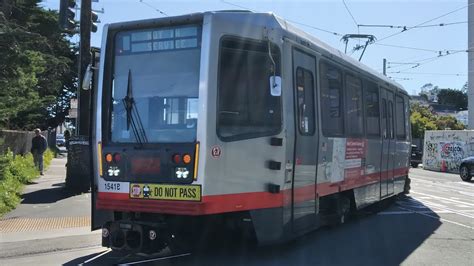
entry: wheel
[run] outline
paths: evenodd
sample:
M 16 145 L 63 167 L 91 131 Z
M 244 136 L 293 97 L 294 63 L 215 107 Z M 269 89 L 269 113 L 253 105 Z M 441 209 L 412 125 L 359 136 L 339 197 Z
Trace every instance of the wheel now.
M 347 197 L 343 196 L 338 199 L 337 206 L 338 219 L 336 223 L 337 224 L 344 224 L 346 221 L 350 212 L 350 206 L 351 208 L 350 199 Z
M 413 168 L 417 168 L 419 164 L 417 163 L 412 162 L 411 165 Z
M 403 192 L 404 194 L 408 194 L 410 193 L 411 185 L 410 187 L 411 181 L 411 179 L 407 176 L 405 180 L 404 188 Z
M 460 176 L 463 181 L 470 181 L 472 178 L 471 171 L 470 173 L 470 168 L 466 165 L 462 165 L 460 168 Z

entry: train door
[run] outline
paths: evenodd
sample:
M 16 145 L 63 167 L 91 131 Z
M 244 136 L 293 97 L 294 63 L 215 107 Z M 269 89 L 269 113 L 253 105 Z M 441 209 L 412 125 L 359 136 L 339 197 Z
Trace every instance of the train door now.
M 316 85 L 316 58 L 295 48 L 292 51 L 293 57 L 293 83 L 295 114 L 295 138 L 293 168 L 292 197 L 292 219 L 293 231 L 300 231 L 307 230 L 316 224 L 317 205 L 316 200 L 316 178 L 318 142 L 317 116 Z
M 90 138 L 90 146 L 94 152 L 90 153 L 97 155 L 100 151 L 97 146 L 97 118 L 95 115 L 97 112 L 97 105 L 98 103 L 97 96 L 99 88 L 98 83 L 99 85 L 100 54 L 100 50 L 96 48 L 91 48 L 92 56 L 92 66 L 93 72 L 91 88 L 92 109 L 91 112 L 91 125 L 89 134 Z M 96 210 L 96 204 L 98 188 L 98 175 L 99 171 L 98 166 L 98 162 L 95 163 L 91 162 L 92 171 L 91 178 L 91 231 L 101 228 L 107 221 L 113 220 L 113 212 L 105 210 Z M 96 156 L 91 160 L 94 160 L 98 157 Z
M 393 193 L 393 167 L 394 144 L 393 119 L 393 93 L 382 87 L 381 92 L 381 111 L 382 109 L 381 118 L 382 140 L 382 156 L 381 160 L 380 193 L 381 199 Z
M 388 152 L 387 178 L 387 194 L 390 195 L 394 193 L 394 177 L 395 153 L 396 145 L 395 141 L 394 122 L 394 93 L 390 91 L 387 91 L 387 130 Z

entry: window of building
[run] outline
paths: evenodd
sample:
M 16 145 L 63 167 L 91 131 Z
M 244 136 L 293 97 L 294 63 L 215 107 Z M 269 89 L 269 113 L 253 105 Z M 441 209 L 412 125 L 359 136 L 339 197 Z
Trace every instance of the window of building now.
M 273 73 L 273 65 L 268 53 L 268 43 L 227 37 L 221 40 L 218 80 L 217 133 L 220 138 L 225 141 L 230 141 L 277 134 L 281 129 L 281 96 L 272 96 L 270 92 L 270 78 Z M 272 55 L 276 65 L 276 75 L 280 75 L 280 55 L 277 47 L 272 45 Z
M 314 119 L 314 83 L 313 74 L 308 70 L 298 67 L 296 71 L 296 87 L 298 114 L 298 118 L 299 130 L 302 135 L 313 135 L 315 130 Z
M 367 136 L 380 136 L 380 124 L 379 119 L 380 121 L 379 98 L 379 91 L 377 85 L 371 82 L 367 82 L 364 90 L 365 92 L 365 98 L 366 126 Z
M 362 85 L 361 80 L 351 75 L 346 75 L 346 84 L 345 88 L 346 92 L 347 114 L 348 134 L 351 136 L 362 136 L 364 133 L 363 122 L 362 99 Z
M 322 128 L 324 136 L 343 136 L 345 131 L 344 127 L 343 102 L 343 90 L 341 69 L 327 63 L 321 63 L 320 69 L 321 83 L 321 91 L 320 89 L 321 99 Z
M 400 96 L 396 95 L 396 113 L 395 117 L 396 123 L 396 135 L 398 139 L 406 139 L 406 129 L 405 118 L 406 120 L 405 113 L 405 104 L 404 99 Z

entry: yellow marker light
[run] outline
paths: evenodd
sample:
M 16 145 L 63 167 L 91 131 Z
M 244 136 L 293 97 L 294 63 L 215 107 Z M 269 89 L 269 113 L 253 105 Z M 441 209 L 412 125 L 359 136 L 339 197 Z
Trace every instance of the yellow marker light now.
M 197 144 L 196 142 L 195 153 L 194 170 L 193 179 L 196 180 L 197 180 L 198 165 L 199 153 L 199 141 Z
M 106 154 L 105 158 L 106 160 L 106 162 L 111 163 L 113 159 L 113 158 L 112 154 Z
M 183 157 L 183 161 L 185 164 L 189 164 L 191 161 L 191 156 L 189 154 L 185 154 Z
M 99 176 L 102 176 L 103 175 L 102 162 L 102 151 L 101 142 L 98 142 L 97 153 L 98 151 L 98 162 Z

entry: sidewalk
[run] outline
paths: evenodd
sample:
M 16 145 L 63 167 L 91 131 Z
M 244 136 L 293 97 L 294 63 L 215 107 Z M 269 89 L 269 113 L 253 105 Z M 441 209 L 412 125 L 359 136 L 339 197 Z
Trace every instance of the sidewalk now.
M 31 184 L 26 186 L 23 191 L 21 204 L 14 210 L 4 216 L 0 221 L 0 257 L 10 257 L 25 254 L 31 254 L 71 248 L 96 246 L 100 244 L 100 232 L 90 232 L 90 193 L 75 195 L 69 193 L 64 189 L 67 157 L 53 159 L 44 176 L 38 178 Z M 28 250 L 14 247 L 28 246 Z M 24 241 L 28 241 L 32 245 L 25 245 Z

